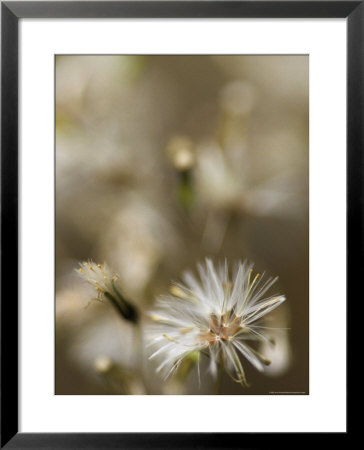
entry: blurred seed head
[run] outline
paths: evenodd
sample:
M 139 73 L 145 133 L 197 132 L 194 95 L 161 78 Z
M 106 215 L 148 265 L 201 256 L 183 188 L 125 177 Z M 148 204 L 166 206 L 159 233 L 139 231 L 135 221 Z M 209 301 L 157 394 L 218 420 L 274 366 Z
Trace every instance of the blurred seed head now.
M 192 141 L 188 137 L 180 136 L 176 136 L 171 139 L 168 143 L 166 148 L 167 154 L 172 164 L 177 170 L 181 171 L 185 171 L 190 169 L 194 166 L 195 162 L 195 158 L 194 147 Z
M 94 364 L 94 369 L 97 373 L 101 374 L 105 374 L 109 372 L 112 369 L 113 365 L 112 359 L 106 356 L 100 356 L 95 359 Z
M 197 190 L 203 203 L 207 203 L 214 207 L 227 208 L 236 202 L 238 196 L 242 195 L 244 183 L 244 179 L 241 173 L 238 179 L 234 174 L 233 168 L 229 167 L 228 161 L 221 147 L 214 141 L 205 141 L 199 145 L 197 155 L 198 159 L 198 163 L 196 176 Z
M 74 364 L 81 368 L 84 372 L 90 376 L 97 371 L 95 365 L 98 360 L 98 368 L 104 370 L 109 369 L 111 370 L 115 363 L 132 371 L 136 369 L 140 355 L 134 341 L 134 327 L 130 322 L 119 320 L 111 310 L 103 310 L 101 315 L 99 308 L 90 308 L 82 313 L 90 319 L 82 326 L 75 330 L 72 336 L 72 346 L 68 347 L 69 356 Z M 103 355 L 100 360 L 100 355 Z
M 175 248 L 177 237 L 173 227 L 160 212 L 136 193 L 125 195 L 123 204 L 105 227 L 100 242 L 100 253 L 106 255 L 111 264 L 118 268 L 119 280 L 126 295 L 132 299 L 142 297 L 147 287 L 155 273 L 163 257 Z

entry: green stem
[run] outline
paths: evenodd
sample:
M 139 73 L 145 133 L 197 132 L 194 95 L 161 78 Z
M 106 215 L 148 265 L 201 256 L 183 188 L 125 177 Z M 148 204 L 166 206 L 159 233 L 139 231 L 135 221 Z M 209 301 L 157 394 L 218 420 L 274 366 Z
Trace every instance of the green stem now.
M 218 371 L 218 373 L 215 386 L 215 395 L 221 395 L 222 387 L 222 381 L 223 377 L 224 369 L 223 361 L 221 360 L 219 364 Z
M 138 363 L 139 367 L 140 375 L 145 391 L 146 394 L 150 394 L 145 377 L 144 370 L 144 362 L 143 339 L 142 332 L 140 324 L 140 322 L 139 321 L 134 324 L 134 338 L 136 346 L 135 351 L 137 352 L 139 359 Z

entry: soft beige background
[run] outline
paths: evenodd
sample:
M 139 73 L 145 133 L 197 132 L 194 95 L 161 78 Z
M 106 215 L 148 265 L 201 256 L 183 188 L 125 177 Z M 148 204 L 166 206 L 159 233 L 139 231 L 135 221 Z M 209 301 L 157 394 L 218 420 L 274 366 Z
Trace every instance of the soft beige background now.
M 155 297 L 168 291 L 170 280 L 178 279 L 184 269 L 191 269 L 207 255 L 218 261 L 226 257 L 230 260 L 247 258 L 255 262 L 257 270 L 280 276 L 276 289 L 286 295 L 288 300 L 272 317 L 272 325 L 290 329 L 276 334 L 276 350 L 265 349 L 274 362 L 264 376 L 247 368 L 248 379 L 253 381 L 251 389 L 244 391 L 227 377 L 224 381 L 224 393 L 247 394 L 262 394 L 273 391 L 308 392 L 308 58 L 304 56 L 144 56 L 135 57 L 63 56 L 57 58 L 56 71 L 57 120 L 56 125 L 56 241 L 57 309 L 56 390 L 57 394 L 123 393 L 95 374 L 94 365 L 99 357 L 107 357 L 128 371 L 135 371 L 137 357 L 133 348 L 133 333 L 130 325 L 119 319 L 111 308 L 93 302 L 85 309 L 92 296 L 72 272 L 79 260 L 92 259 L 98 262 L 106 261 L 119 274 L 125 295 L 145 313 L 152 307 Z M 181 135 L 190 141 L 194 160 L 190 175 L 192 202 L 181 196 L 181 173 L 170 153 L 171 142 Z M 152 393 L 212 393 L 209 378 L 199 391 L 193 373 L 182 384 L 172 380 L 164 384 L 155 374 L 152 365 L 145 368 Z M 134 393 L 140 393 L 140 386 L 133 386 Z

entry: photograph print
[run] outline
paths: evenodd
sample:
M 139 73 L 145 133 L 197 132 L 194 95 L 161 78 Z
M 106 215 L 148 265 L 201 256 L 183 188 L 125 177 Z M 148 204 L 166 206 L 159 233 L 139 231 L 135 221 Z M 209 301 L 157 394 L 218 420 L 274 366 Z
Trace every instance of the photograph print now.
M 55 60 L 55 234 L 56 238 L 55 359 L 55 395 L 309 395 L 309 57 L 305 55 L 56 55 Z

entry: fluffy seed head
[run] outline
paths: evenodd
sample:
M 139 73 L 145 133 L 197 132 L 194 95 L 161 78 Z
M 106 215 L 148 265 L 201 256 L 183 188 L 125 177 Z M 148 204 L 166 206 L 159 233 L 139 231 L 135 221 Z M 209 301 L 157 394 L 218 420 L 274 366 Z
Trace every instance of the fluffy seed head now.
M 80 264 L 80 268 L 76 269 L 80 276 L 89 284 L 94 287 L 97 293 L 97 298 L 100 300 L 104 299 L 105 293 L 112 293 L 114 289 L 113 285 L 117 281 L 118 276 L 110 270 L 106 264 L 97 264 L 91 261 L 86 261 L 81 263 Z
M 138 319 L 138 315 L 136 309 L 127 301 L 125 299 L 121 293 L 121 289 L 117 282 L 118 278 L 118 275 L 110 270 L 106 264 L 97 264 L 91 261 L 88 261 L 80 263 L 80 268 L 76 270 L 81 277 L 88 283 L 95 288 L 97 295 L 97 299 L 102 301 L 102 300 L 106 299 L 111 302 L 111 303 L 120 315 L 125 319 L 135 323 Z
M 218 364 L 222 364 L 235 381 L 247 386 L 246 380 L 241 360 L 242 355 L 257 369 L 262 371 L 270 362 L 254 349 L 254 344 L 264 341 L 268 343 L 269 339 L 262 330 L 257 321 L 281 304 L 286 298 L 282 295 L 264 296 L 278 278 L 268 278 L 264 281 L 264 274 L 253 274 L 253 265 L 246 262 L 238 262 L 233 269 L 231 275 L 226 261 L 216 270 L 211 260 L 206 258 L 205 265 L 198 264 L 199 280 L 190 271 L 183 274 L 183 284 L 177 283 L 173 284 L 169 295 L 159 298 L 155 310 L 149 315 L 153 322 L 148 331 L 150 345 L 154 350 L 149 358 L 159 360 L 157 371 L 162 372 L 166 378 L 176 370 L 185 357 L 197 351 L 210 357 L 210 371 L 216 376 Z

